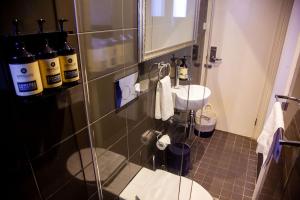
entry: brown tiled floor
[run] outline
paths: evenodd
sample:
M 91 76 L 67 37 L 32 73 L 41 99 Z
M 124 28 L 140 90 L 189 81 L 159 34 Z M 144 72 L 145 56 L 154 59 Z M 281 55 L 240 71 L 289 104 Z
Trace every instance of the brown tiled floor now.
M 221 200 L 250 200 L 255 187 L 256 174 L 257 156 L 255 152 L 256 146 L 256 141 L 248 138 L 216 130 L 212 137 L 210 138 L 191 137 L 188 142 L 191 146 L 191 152 L 192 168 L 188 176 L 190 178 L 202 185 L 204 188 L 210 192 L 212 196 Z

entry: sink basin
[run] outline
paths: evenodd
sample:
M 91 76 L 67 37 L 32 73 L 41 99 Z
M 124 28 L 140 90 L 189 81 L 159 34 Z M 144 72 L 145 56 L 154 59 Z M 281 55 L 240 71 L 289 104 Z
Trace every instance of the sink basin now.
M 172 88 L 173 100 L 175 108 L 179 110 L 187 110 L 185 109 L 191 110 L 195 110 L 195 111 L 201 108 L 207 103 L 208 99 L 211 94 L 211 92 L 209 88 L 199 85 L 190 85 L 190 88 L 188 85 L 182 86 L 184 85 L 180 85 L 176 88 Z M 188 94 L 188 92 L 189 88 L 190 90 Z

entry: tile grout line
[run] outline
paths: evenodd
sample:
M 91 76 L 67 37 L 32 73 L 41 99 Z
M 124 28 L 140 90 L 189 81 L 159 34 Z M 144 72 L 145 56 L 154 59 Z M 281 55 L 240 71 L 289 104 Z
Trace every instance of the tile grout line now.
M 240 158 L 242 154 L 243 146 L 244 137 L 243 139 L 242 137 L 242 143 L 239 153 L 239 162 L 241 158 Z M 242 198 L 245 190 L 245 182 L 243 186 L 242 185 L 243 190 L 242 188 L 242 195 L 241 193 Z M 245 179 L 247 176 L 247 172 L 248 164 L 246 168 Z M 239 184 L 235 184 L 236 183 L 236 178 L 234 183 L 235 185 L 239 186 L 237 185 Z M 248 162 L 248 159 L 247 160 Z
M 116 67 L 121 67 L 122 65 L 122 68 L 116 70 L 105 74 L 95 78 L 88 80 L 86 80 L 85 84 L 88 84 L 92 82 L 96 81 L 105 77 L 107 77 L 113 74 L 120 73 L 122 71 L 124 71 L 125 65 L 124 63 L 119 66 L 113 66 Z
M 31 159 L 29 160 L 33 161 L 48 153 L 60 145 L 66 142 L 73 137 L 74 137 L 80 134 L 83 130 L 88 128 L 89 125 L 88 124 L 82 128 L 78 130 L 72 134 L 56 143 L 47 150 L 46 151 L 42 153 L 37 155 Z
M 247 176 L 249 165 L 249 161 L 250 151 L 249 151 L 247 159 L 247 165 L 245 175 L 245 181 L 243 185 L 243 191 L 242 196 L 244 197 L 245 196 L 244 193 L 245 195 L 246 185 Z M 243 142 L 241 150 L 243 150 L 244 144 L 244 142 Z M 250 143 L 251 145 L 251 140 Z
M 124 28 L 126 29 L 122 28 L 117 28 L 119 29 L 111 29 L 105 30 L 91 31 L 77 32 L 78 35 L 85 35 L 90 34 L 105 33 L 112 32 L 125 31 L 138 30 L 138 28 Z
M 221 193 L 222 193 L 225 182 L 225 181 L 224 179 L 222 184 L 220 193 L 219 198 L 221 198 Z M 236 140 L 236 137 L 235 138 Z M 226 176 L 227 176 L 227 175 L 226 174 Z M 226 179 L 226 178 L 225 177 L 225 179 Z M 232 191 L 231 192 L 232 194 Z
M 100 121 L 104 118 L 113 113 L 117 110 L 115 109 L 111 110 L 111 111 L 96 119 L 92 122 L 90 122 L 88 126 L 91 126 Z
M 25 147 L 26 161 L 28 162 L 30 169 L 31 172 L 33 177 L 36 188 L 37 189 L 38 195 L 41 200 L 43 199 L 43 196 L 40 189 L 35 173 L 35 171 L 32 165 L 32 163 L 30 159 L 26 148 Z
M 231 150 L 233 153 L 234 149 L 234 148 L 236 144 L 237 137 L 235 134 L 234 138 L 235 136 L 234 140 Z M 233 188 L 231 190 L 230 198 L 231 200 L 232 196 L 234 188 L 235 179 L 234 177 Z
M 125 135 L 122 136 L 117 140 L 106 148 L 105 149 L 105 150 L 102 154 L 98 155 L 97 154 L 97 159 L 101 157 L 110 150 L 111 150 L 111 148 L 127 136 Z
M 203 156 L 201 159 L 202 161 L 202 158 L 203 158 L 208 150 L 209 145 L 210 145 L 212 138 L 210 138 L 209 142 L 203 154 Z M 194 174 L 197 174 L 199 168 L 201 163 L 201 161 L 200 161 L 198 165 Z M 205 174 L 202 181 L 204 181 L 204 180 L 206 176 L 206 174 Z

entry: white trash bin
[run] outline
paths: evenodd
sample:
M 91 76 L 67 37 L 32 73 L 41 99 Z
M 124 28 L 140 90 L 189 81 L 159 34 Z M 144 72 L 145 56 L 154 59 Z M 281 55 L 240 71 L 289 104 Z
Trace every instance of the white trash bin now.
M 217 119 L 216 113 L 215 113 L 211 104 L 208 104 L 203 107 L 203 112 L 202 109 L 200 109 L 196 112 L 195 121 L 196 122 L 195 127 L 195 132 L 194 130 L 195 135 L 202 137 L 207 138 L 212 136 L 215 130 Z

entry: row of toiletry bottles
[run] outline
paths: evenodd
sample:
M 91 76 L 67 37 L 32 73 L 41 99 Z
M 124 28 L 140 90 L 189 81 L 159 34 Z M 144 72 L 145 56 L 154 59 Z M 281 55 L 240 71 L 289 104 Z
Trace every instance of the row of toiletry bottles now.
M 44 36 L 43 27 L 45 20 L 43 19 L 38 20 L 39 30 L 43 40 L 37 53 L 35 56 L 27 50 L 23 41 L 18 37 L 20 33 L 19 30 L 19 20 L 15 19 L 13 22 L 15 29 L 15 37 L 13 53 L 10 56 L 8 62 L 14 86 L 17 96 L 25 97 L 37 95 L 41 94 L 45 88 L 47 90 L 52 90 L 60 88 L 64 84 L 73 84 L 78 82 L 79 78 L 79 72 L 77 60 L 77 55 L 75 49 L 70 46 L 67 41 L 67 33 L 64 37 L 60 49 L 55 50 L 50 47 L 48 43 L 48 39 Z M 59 19 L 60 32 L 64 32 L 63 23 L 68 20 L 63 19 Z

